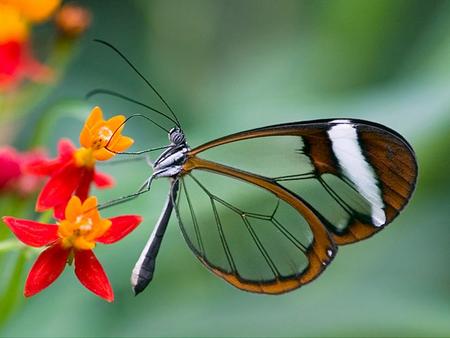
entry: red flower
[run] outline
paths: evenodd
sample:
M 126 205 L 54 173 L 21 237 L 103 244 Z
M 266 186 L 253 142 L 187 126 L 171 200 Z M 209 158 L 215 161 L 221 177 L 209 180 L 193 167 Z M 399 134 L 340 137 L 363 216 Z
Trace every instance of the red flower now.
M 51 70 L 37 61 L 32 55 L 29 41 L 31 23 L 41 22 L 47 20 L 57 8 L 60 4 L 61 0 L 0 0 L 0 7 L 1 18 L 0 25 L 0 90 L 4 90 L 13 88 L 19 84 L 23 79 L 28 78 L 34 81 L 45 81 L 51 78 Z
M 24 79 L 28 78 L 34 81 L 41 82 L 49 81 L 52 77 L 52 73 L 50 69 L 35 59 L 32 54 L 27 41 L 11 40 L 0 44 L 0 90 L 12 89 L 20 83 Z
M 64 216 L 64 210 L 73 193 L 83 201 L 87 198 L 92 181 L 99 188 L 106 188 L 111 187 L 114 183 L 113 179 L 109 176 L 99 172 L 92 166 L 78 166 L 75 157 L 77 150 L 70 140 L 66 139 L 61 139 L 58 145 L 58 157 L 55 159 L 32 163 L 27 168 L 27 172 L 35 175 L 50 176 L 50 178 L 41 191 L 37 200 L 36 207 L 36 211 L 42 211 L 53 208 L 55 209 L 55 217 L 61 220 Z
M 43 211 L 54 207 L 56 218 L 62 218 L 65 207 L 70 198 L 74 194 L 84 201 L 88 195 L 92 181 L 100 188 L 112 186 L 112 179 L 105 175 L 98 173 L 95 169 L 95 161 L 104 161 L 113 157 L 116 152 L 120 152 L 131 146 L 133 142 L 131 138 L 121 135 L 125 118 L 121 115 L 115 116 L 108 120 L 103 120 L 102 112 L 99 107 L 95 107 L 91 112 L 80 134 L 80 148 L 76 149 L 69 140 L 61 140 L 58 146 L 60 156 L 56 159 L 29 166 L 29 171 L 33 174 L 51 176 L 49 180 L 42 190 L 38 198 L 36 206 L 36 211 Z
M 24 293 L 26 297 L 33 296 L 53 283 L 62 273 L 67 263 L 75 262 L 75 273 L 80 282 L 89 290 L 100 297 L 110 302 L 115 298 L 107 276 L 92 250 L 97 243 L 112 244 L 122 239 L 138 226 L 142 220 L 140 216 L 134 215 L 119 216 L 107 219 L 101 218 L 97 208 L 97 197 L 89 197 L 83 204 L 78 197 L 72 196 L 65 210 L 65 218 L 56 224 L 48 224 L 10 217 L 2 217 L 5 223 L 21 242 L 33 247 L 47 247 L 40 255 L 32 267 L 27 278 Z
M 0 168 L 2 168 L 0 172 L 0 192 L 6 191 L 7 192 L 15 192 L 22 196 L 30 195 L 40 187 L 42 179 L 34 175 L 30 175 L 26 170 L 28 166 L 34 163 L 38 163 L 46 159 L 46 155 L 44 151 L 39 149 L 21 153 L 17 151 L 14 148 L 7 146 L 0 148 Z

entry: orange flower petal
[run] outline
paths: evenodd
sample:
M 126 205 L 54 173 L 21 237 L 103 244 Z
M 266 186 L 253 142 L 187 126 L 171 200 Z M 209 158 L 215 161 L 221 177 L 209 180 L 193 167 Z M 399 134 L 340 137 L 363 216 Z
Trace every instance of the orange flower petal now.
M 93 128 L 98 122 L 103 121 L 103 115 L 102 110 L 99 106 L 95 106 L 91 111 L 91 112 L 89 116 L 86 121 L 85 125 L 90 128 Z
M 95 247 L 95 243 L 94 241 L 90 241 L 88 238 L 84 237 L 76 237 L 76 238 L 73 244 L 74 247 L 79 250 L 91 250 Z
M 106 126 L 114 133 L 115 131 L 115 134 L 120 134 L 125 120 L 125 116 L 121 115 L 117 115 L 113 117 L 106 121 Z M 120 126 L 120 130 L 118 130 L 119 128 Z
M 11 5 L 18 9 L 24 17 L 28 20 L 36 22 L 43 21 L 49 18 L 49 17 L 56 9 L 60 4 L 61 0 L 7 0 L 2 0 L 3 2 Z
M 102 111 L 100 107 L 97 106 L 92 109 L 90 114 L 87 119 L 80 134 L 80 144 L 84 147 L 88 148 L 91 147 L 92 143 L 92 130 L 98 123 L 103 121 L 103 115 Z
M 28 35 L 28 27 L 26 22 L 23 17 L 18 10 L 14 7 L 8 4 L 0 3 L 1 22 L 0 25 L 0 43 L 5 43 L 9 41 L 25 41 Z
M 121 136 L 118 140 L 114 145 L 111 149 L 117 152 L 121 152 L 125 150 L 131 146 L 134 142 L 134 141 L 132 138 L 124 136 Z
M 58 235 L 62 238 L 71 236 L 73 233 L 74 228 L 73 223 L 67 220 L 63 220 L 59 222 L 58 233 Z
M 91 143 L 91 135 L 90 130 L 87 126 L 86 124 L 85 124 L 80 133 L 79 141 L 81 146 L 85 148 L 86 148 L 90 147 Z
M 90 216 L 88 217 L 93 217 L 98 218 L 98 212 L 97 208 L 98 204 L 97 198 L 95 196 L 91 196 L 85 200 L 82 205 L 82 207 L 79 214 L 88 215 Z
M 77 218 L 82 212 L 82 207 L 81 200 L 76 196 L 72 196 L 69 201 L 65 210 L 65 219 L 69 221 L 70 222 L 75 222 Z
M 97 150 L 94 152 L 94 156 L 96 160 L 103 161 L 105 161 L 111 158 L 116 154 L 104 148 L 101 149 Z

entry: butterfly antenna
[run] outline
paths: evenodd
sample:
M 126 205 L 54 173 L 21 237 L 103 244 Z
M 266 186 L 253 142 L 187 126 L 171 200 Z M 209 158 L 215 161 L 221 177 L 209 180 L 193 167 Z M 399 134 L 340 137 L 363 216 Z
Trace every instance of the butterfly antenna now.
M 96 95 L 98 95 L 102 94 L 120 98 L 127 101 L 138 105 L 148 109 L 166 118 L 178 126 L 178 122 L 169 116 L 158 110 L 144 103 L 127 96 L 118 92 L 112 90 L 100 88 L 96 89 L 92 90 L 85 95 L 86 99 L 88 99 Z
M 93 41 L 100 43 L 110 48 L 118 54 L 135 72 L 152 90 L 154 92 L 167 108 L 170 112 L 176 121 L 176 125 L 180 128 L 181 126 L 177 117 L 169 105 L 160 94 L 156 89 L 138 70 L 134 65 L 121 51 L 111 44 L 110 43 L 100 39 L 94 39 Z
M 150 148 L 145 150 L 134 152 L 118 152 L 108 148 L 116 133 L 120 132 L 122 128 L 130 119 L 138 117 L 141 117 L 151 122 L 166 132 L 169 133 L 169 131 L 148 117 L 142 114 L 134 114 L 125 119 L 116 129 L 111 136 L 104 148 L 110 152 L 115 154 L 128 155 L 140 155 L 145 153 L 149 153 L 153 151 L 164 149 L 168 148 L 170 146 L 165 146 L 153 148 Z

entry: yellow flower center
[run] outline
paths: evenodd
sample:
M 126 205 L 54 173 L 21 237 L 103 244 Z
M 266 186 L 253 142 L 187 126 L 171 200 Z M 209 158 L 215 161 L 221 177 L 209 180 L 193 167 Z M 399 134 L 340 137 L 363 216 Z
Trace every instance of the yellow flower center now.
M 108 230 L 111 225 L 111 221 L 107 219 L 99 219 L 95 220 L 94 218 L 84 215 L 80 215 L 76 217 L 75 221 L 64 220 L 59 223 L 58 233 L 61 238 L 62 246 L 67 249 L 72 248 L 80 250 L 89 250 L 94 248 L 96 239 L 104 234 Z
M 79 167 L 86 167 L 93 168 L 95 164 L 96 160 L 94 154 L 94 150 L 96 149 L 90 148 L 81 147 L 75 151 L 74 156 L 76 164 Z
M 97 131 L 92 141 L 92 147 L 96 150 L 103 148 L 107 145 L 113 134 L 113 131 L 106 126 L 101 126 Z

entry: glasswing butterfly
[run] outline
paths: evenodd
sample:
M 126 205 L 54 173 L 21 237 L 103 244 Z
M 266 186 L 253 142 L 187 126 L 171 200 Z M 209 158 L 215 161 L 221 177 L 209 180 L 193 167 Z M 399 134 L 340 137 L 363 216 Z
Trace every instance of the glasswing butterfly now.
M 290 291 L 314 280 L 330 263 L 336 255 L 338 246 L 353 243 L 370 237 L 391 223 L 411 198 L 417 179 L 417 164 L 413 149 L 402 136 L 388 127 L 368 121 L 353 119 L 327 119 L 281 124 L 235 133 L 192 148 L 187 143 L 185 135 L 177 118 L 170 107 L 153 86 L 119 50 L 107 42 L 96 40 L 117 52 L 156 94 L 170 112 L 171 116 L 119 93 L 104 89 L 96 89 L 87 95 L 109 94 L 145 107 L 166 118 L 176 126 L 169 130 L 145 116 L 137 115 L 148 119 L 168 133 L 170 144 L 164 147 L 155 148 L 133 154 L 165 149 L 152 164 L 153 173 L 137 193 L 103 204 L 102 208 L 126 201 L 150 190 L 152 179 L 167 177 L 170 182 L 170 190 L 160 217 L 133 270 L 131 280 L 133 289 L 136 294 L 144 290 L 153 277 L 157 255 L 171 215 L 176 213 L 181 231 L 189 247 L 199 260 L 211 271 L 239 289 L 257 293 L 278 294 Z

